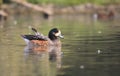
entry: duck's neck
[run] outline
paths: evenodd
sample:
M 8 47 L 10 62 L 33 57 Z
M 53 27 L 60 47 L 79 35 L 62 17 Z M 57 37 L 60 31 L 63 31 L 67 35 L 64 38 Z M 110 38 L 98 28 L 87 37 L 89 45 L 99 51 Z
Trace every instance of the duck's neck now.
M 51 39 L 53 41 L 58 39 L 58 38 L 54 36 L 50 36 L 49 34 L 50 41 Z

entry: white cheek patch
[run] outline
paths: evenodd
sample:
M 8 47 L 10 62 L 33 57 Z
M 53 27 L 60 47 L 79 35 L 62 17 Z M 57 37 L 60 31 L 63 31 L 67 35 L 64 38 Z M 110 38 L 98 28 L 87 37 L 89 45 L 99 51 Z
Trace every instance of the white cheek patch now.
M 59 29 L 58 33 L 55 34 L 55 36 L 60 36 L 61 35 L 61 31 Z

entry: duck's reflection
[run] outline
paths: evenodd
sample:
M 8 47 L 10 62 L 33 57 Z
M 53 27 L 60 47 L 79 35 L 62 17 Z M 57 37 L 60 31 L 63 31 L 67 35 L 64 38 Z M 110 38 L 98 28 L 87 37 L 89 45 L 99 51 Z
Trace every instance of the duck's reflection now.
M 55 62 L 56 63 L 56 67 L 59 68 L 61 68 L 61 56 L 62 58 L 61 46 L 48 46 L 50 47 L 42 46 L 38 46 L 32 47 L 26 46 L 24 49 L 25 58 L 28 58 L 29 56 L 33 56 L 38 59 L 39 57 L 39 59 L 43 59 L 44 61 L 44 58 L 48 60 L 50 62 L 48 63 Z M 48 57 L 43 57 L 46 56 Z

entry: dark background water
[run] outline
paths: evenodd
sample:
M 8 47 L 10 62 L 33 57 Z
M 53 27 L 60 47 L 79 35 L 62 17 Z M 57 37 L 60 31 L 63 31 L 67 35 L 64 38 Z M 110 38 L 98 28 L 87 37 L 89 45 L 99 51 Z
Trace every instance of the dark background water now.
M 111 20 L 93 20 L 91 16 L 83 15 L 70 15 L 54 16 L 47 20 L 46 20 L 40 17 L 42 16 L 36 15 L 33 16 L 29 15 L 25 16 L 21 15 L 23 16 L 12 16 L 5 22 L 1 23 L 0 27 L 0 75 L 3 76 L 120 76 L 120 47 L 120 21 L 119 19 Z M 54 27 L 56 27 L 60 29 L 64 35 L 65 38 L 61 40 L 62 42 L 62 46 L 61 50 L 62 52 L 62 56 L 58 56 L 55 61 L 50 60 L 49 55 L 46 51 L 43 55 L 32 55 L 26 54 L 24 49 L 26 45 L 25 43 L 20 36 L 22 34 L 31 34 L 32 32 L 30 28 L 30 27 L 34 27 L 38 29 L 38 31 L 39 31 L 45 35 L 47 35 L 49 30 Z

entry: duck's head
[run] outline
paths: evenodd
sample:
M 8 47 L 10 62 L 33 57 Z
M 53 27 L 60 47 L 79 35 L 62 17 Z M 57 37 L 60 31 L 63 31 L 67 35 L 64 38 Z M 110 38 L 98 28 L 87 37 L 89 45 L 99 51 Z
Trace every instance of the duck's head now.
M 50 30 L 48 36 L 51 40 L 55 40 L 59 38 L 57 37 L 64 38 L 62 34 L 61 35 L 61 31 L 56 28 L 54 28 Z

